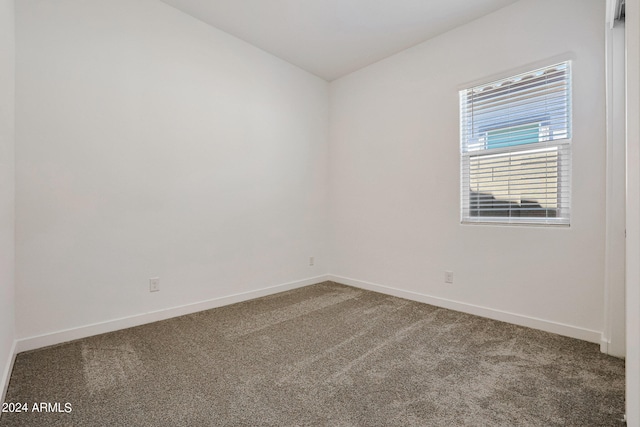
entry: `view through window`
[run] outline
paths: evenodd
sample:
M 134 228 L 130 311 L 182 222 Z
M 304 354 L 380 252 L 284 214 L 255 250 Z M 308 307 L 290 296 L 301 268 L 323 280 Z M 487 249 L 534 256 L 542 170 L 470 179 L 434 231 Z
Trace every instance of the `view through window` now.
M 564 62 L 461 91 L 460 96 L 461 128 L 461 186 L 462 222 L 526 223 L 537 224 L 569 224 L 570 202 L 571 94 L 570 62 Z

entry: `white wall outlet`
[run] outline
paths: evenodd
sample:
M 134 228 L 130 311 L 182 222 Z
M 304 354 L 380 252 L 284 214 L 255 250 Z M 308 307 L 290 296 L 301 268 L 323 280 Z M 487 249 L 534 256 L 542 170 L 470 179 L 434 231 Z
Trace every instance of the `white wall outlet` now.
M 159 281 L 160 279 L 156 277 L 157 278 L 150 278 L 149 281 L 149 288 L 150 292 L 156 292 L 160 290 L 159 287 Z
M 309 256 L 309 266 L 314 266 L 315 262 L 315 257 L 311 256 L 310 258 Z
M 445 271 L 445 283 L 452 284 L 453 282 L 453 272 L 451 271 Z

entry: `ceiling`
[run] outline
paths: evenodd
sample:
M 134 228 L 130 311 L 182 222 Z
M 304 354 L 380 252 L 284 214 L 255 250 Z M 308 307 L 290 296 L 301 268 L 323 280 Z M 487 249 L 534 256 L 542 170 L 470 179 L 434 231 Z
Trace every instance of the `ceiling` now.
M 194 17 L 256 46 L 328 81 L 333 80 L 466 23 L 513 3 L 518 0 L 161 0 L 166 3 Z

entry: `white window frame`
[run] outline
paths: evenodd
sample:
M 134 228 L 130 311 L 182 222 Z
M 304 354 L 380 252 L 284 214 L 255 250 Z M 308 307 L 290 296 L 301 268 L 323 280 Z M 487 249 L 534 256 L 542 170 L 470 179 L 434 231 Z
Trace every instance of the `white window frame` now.
M 571 203 L 572 102 L 571 61 L 564 61 L 524 73 L 460 90 L 460 108 L 461 196 L 461 223 L 466 224 L 535 225 L 570 225 Z M 564 69 L 561 96 L 554 95 L 553 102 L 562 101 L 562 115 L 558 114 L 556 109 L 547 106 L 537 97 L 533 108 L 522 106 L 523 84 L 532 76 L 542 77 L 545 72 L 551 72 Z M 534 178 L 523 179 L 524 173 L 511 165 L 528 158 L 538 164 L 542 164 L 549 175 L 544 175 L 546 200 L 551 200 L 550 204 L 543 207 L 542 202 L 534 209 L 529 209 L 536 200 L 512 199 L 511 184 L 518 177 L 528 191 Z M 507 187 L 505 199 L 493 199 L 493 192 L 480 192 L 479 170 L 486 170 L 492 162 L 500 162 L 501 172 L 506 178 L 489 179 L 489 187 L 498 185 Z M 475 100 L 483 97 L 482 91 L 488 89 L 500 91 L 500 98 L 505 97 L 506 101 L 500 101 L 499 114 L 494 114 L 495 126 L 487 120 L 488 113 L 482 111 L 481 101 Z M 510 135 L 505 139 L 491 147 L 489 141 L 489 134 L 496 131 Z M 547 83 L 532 85 L 536 97 L 547 92 Z M 550 126 L 560 130 L 550 134 Z M 492 95 L 484 96 L 483 102 L 490 100 Z M 547 120 L 554 120 L 551 125 L 544 127 Z M 545 152 L 545 162 L 532 157 L 538 156 L 542 159 Z M 536 124 L 540 126 L 538 131 L 531 131 Z M 556 165 L 551 173 L 547 165 Z M 515 89 L 501 89 L 511 84 Z M 542 166 L 537 166 L 536 173 L 540 173 Z M 510 105 L 519 112 L 513 114 Z M 565 128 L 558 127 L 556 123 L 564 124 Z M 479 191 L 474 192 L 472 182 Z M 541 88 L 538 95 L 536 87 Z

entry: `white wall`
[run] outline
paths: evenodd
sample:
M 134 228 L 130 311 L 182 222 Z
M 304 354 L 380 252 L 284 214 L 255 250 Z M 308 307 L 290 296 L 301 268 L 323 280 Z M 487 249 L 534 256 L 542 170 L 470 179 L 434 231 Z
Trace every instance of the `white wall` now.
M 4 394 L 13 357 L 13 347 L 15 338 L 14 317 L 14 165 L 14 104 L 15 96 L 14 73 L 15 69 L 14 6 L 14 0 L 0 0 L 0 401 L 3 401 Z
M 52 1 L 22 0 L 17 4 L 16 115 L 16 273 L 18 337 L 25 338 L 222 297 L 303 280 L 327 273 L 325 245 L 327 179 L 328 83 L 155 0 L 60 0 Z M 148 278 L 160 276 L 161 292 L 149 294 Z M 309 267 L 309 256 L 316 256 L 316 265 Z
M 626 305 L 627 322 L 626 326 L 627 340 L 626 375 L 626 394 L 628 426 L 633 427 L 640 426 L 640 0 L 626 0 L 626 22 L 627 66 L 626 70 L 627 86 L 627 205 L 626 218 L 627 222 Z
M 330 156 L 330 207 L 332 275 L 375 288 L 392 287 L 408 295 L 436 297 L 435 303 L 457 302 L 457 308 L 514 319 L 544 328 L 598 342 L 603 328 L 603 295 L 605 248 L 605 96 L 604 43 L 605 3 L 599 0 L 524 0 L 331 83 Z M 573 58 L 574 98 L 572 219 L 570 228 L 514 227 L 459 224 L 459 157 L 458 90 L 475 81 L 506 76 L 528 64 L 546 65 L 546 60 L 567 54 Z M 444 285 L 444 270 L 454 271 L 454 285 Z

